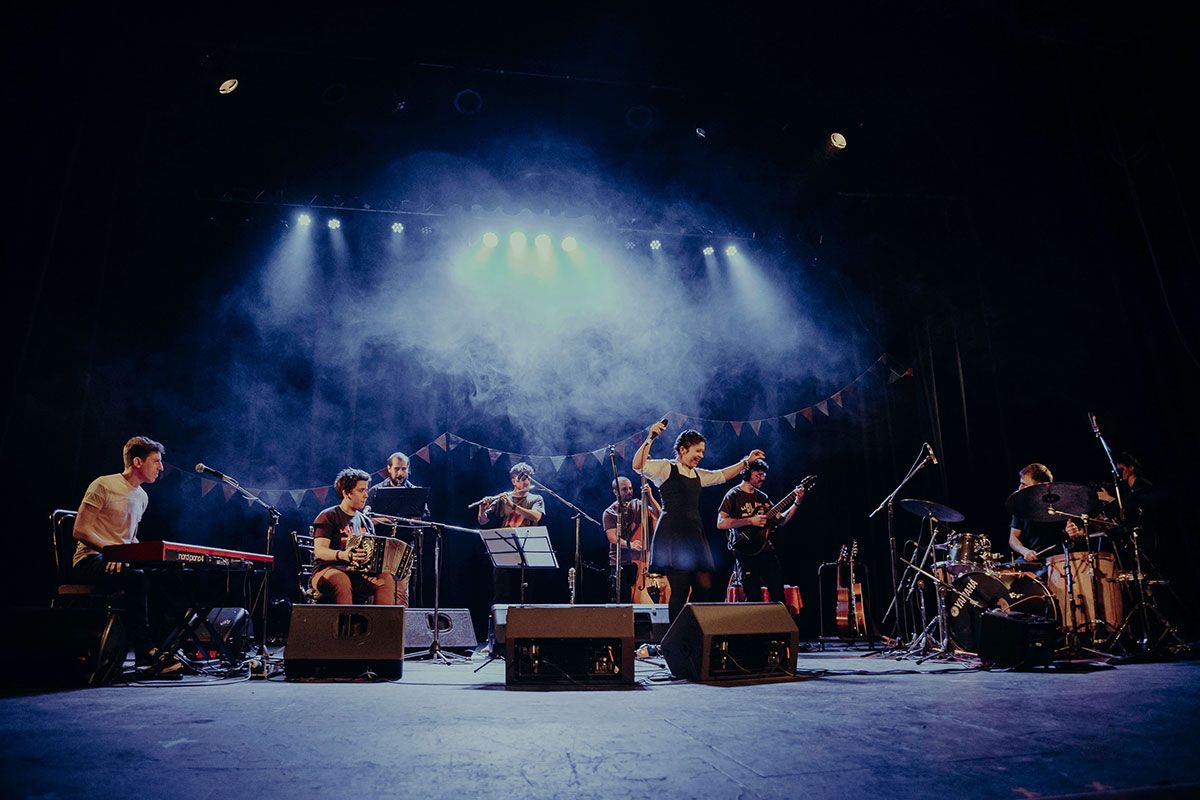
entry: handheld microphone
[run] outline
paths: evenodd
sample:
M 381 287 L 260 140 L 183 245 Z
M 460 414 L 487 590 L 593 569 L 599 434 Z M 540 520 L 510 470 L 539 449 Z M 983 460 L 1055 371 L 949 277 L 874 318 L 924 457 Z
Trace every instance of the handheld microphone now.
M 1094 434 L 1098 437 L 1101 435 L 1099 427 L 1095 415 L 1089 412 L 1088 415 L 1091 426 Z
M 660 422 L 665 428 L 669 423 L 668 417 L 664 417 Z M 656 438 L 659 434 L 652 431 L 649 435 L 649 439 L 652 440 Z
M 230 477 L 213 468 L 209 467 L 202 463 L 195 464 L 195 471 L 198 473 L 210 475 L 224 481 L 232 480 Z
M 938 465 L 939 461 L 931 445 L 927 441 L 924 445 L 928 456 L 933 465 Z

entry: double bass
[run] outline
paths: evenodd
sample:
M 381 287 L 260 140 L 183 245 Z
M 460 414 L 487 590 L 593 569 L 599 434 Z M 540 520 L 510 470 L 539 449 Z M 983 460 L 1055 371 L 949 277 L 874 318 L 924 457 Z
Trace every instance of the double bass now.
M 665 575 L 651 572 L 650 562 L 651 556 L 649 529 L 650 522 L 649 505 L 646 499 L 649 492 L 649 484 L 643 474 L 642 479 L 642 492 L 640 522 L 640 534 L 642 549 L 634 553 L 634 562 L 637 568 L 637 572 L 632 589 L 632 604 L 668 604 L 670 596 L 670 585 Z

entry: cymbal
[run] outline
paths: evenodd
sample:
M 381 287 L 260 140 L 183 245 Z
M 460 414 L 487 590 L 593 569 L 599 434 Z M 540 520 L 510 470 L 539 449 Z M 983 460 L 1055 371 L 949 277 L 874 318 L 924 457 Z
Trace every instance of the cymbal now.
M 1067 517 L 1050 513 L 1051 508 L 1058 512 L 1080 515 L 1089 513 L 1097 502 L 1094 491 L 1088 485 L 1062 482 L 1055 483 L 1040 483 L 1020 489 L 1009 496 L 1005 503 L 1005 508 L 1016 517 L 1035 522 L 1067 522 Z
M 946 506 L 931 501 L 916 499 L 901 499 L 897 504 L 903 509 L 921 517 L 931 516 L 942 522 L 959 522 L 965 520 L 965 516 L 959 512 Z

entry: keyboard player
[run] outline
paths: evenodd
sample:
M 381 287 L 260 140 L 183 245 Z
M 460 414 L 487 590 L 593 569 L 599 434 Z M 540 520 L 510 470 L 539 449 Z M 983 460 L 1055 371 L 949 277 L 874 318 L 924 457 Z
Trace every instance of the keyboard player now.
M 149 626 L 147 577 L 141 570 L 131 569 L 119 561 L 105 561 L 100 553 L 105 546 L 137 543 L 138 526 L 150 501 L 143 485 L 153 483 L 163 474 L 165 449 L 162 444 L 144 436 L 134 436 L 125 443 L 123 450 L 124 470 L 120 473 L 98 477 L 88 486 L 78 510 L 73 529 L 73 537 L 78 542 L 72 561 L 73 580 L 98 587 L 101 591 L 118 596 L 137 662 L 141 666 L 148 666 L 160 655 L 153 650 L 154 638 Z M 183 665 L 172 658 L 157 659 L 159 673 L 178 671 Z

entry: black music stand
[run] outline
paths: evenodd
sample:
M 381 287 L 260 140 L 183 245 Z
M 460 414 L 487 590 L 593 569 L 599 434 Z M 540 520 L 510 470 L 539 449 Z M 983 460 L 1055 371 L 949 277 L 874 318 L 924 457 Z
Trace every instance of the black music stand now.
M 491 560 L 494 568 L 515 568 L 521 570 L 520 601 L 524 605 L 526 584 L 525 579 L 525 570 L 533 568 L 559 568 L 557 558 L 550 540 L 546 526 L 530 526 L 513 528 L 481 529 L 479 533 Z
M 394 518 L 384 526 L 391 529 L 391 536 L 397 539 L 398 529 L 402 523 L 397 518 L 428 520 L 428 487 L 407 486 L 391 487 L 380 487 L 374 491 L 369 513 Z M 415 595 L 418 606 L 423 606 L 423 598 L 419 596 L 423 589 L 423 538 L 424 528 L 416 525 L 404 525 L 413 529 L 413 579 L 409 587 L 409 602 L 411 606 Z

